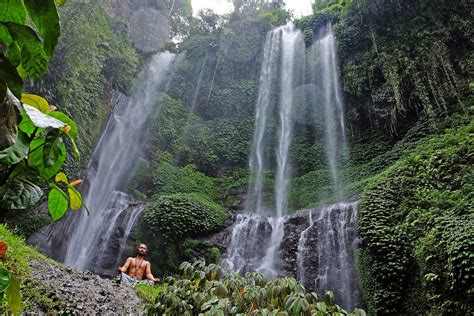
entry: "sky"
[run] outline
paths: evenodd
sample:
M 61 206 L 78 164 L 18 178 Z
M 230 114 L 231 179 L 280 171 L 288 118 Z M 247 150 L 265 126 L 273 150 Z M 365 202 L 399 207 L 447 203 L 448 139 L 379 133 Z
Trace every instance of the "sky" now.
M 193 11 L 197 12 L 202 9 L 211 9 L 215 12 L 219 14 L 223 14 L 231 12 L 233 8 L 232 1 L 230 0 L 192 0 Z M 289 9 L 294 11 L 296 17 L 298 17 L 311 14 L 312 12 L 311 5 L 314 0 L 285 0 L 286 6 Z

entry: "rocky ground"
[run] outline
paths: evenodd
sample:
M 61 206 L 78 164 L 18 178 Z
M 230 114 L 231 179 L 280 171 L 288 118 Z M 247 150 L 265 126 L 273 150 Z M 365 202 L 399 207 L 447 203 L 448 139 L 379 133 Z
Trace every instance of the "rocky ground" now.
M 103 279 L 97 275 L 88 272 L 84 272 L 52 262 L 37 261 L 33 260 L 30 264 L 32 274 L 33 282 L 41 287 L 42 294 L 58 303 L 58 310 L 47 310 L 42 306 L 33 306 L 29 312 L 33 314 L 52 313 L 60 313 L 84 315 L 84 314 L 91 315 L 134 315 L 143 314 L 143 304 L 136 294 L 134 289 L 117 284 L 114 280 Z

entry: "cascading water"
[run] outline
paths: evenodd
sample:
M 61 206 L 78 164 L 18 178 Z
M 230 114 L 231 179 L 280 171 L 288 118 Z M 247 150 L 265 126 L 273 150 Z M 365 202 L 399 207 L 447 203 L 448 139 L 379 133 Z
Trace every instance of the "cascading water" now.
M 309 225 L 300 235 L 298 246 L 297 261 L 297 273 L 299 280 L 307 286 L 316 289 L 321 295 L 326 290 L 333 290 L 344 307 L 353 308 L 361 302 L 355 270 L 353 242 L 356 238 L 355 225 L 357 209 L 357 203 L 338 203 L 319 210 L 309 212 Z M 319 86 L 320 98 L 315 101 L 314 109 L 322 112 L 324 127 L 324 137 L 326 153 L 333 189 L 333 196 L 340 200 L 343 196 L 343 184 L 340 173 L 340 163 L 347 150 L 344 119 L 344 111 L 336 63 L 335 37 L 329 24 L 326 35 L 312 45 L 311 50 L 312 59 L 319 61 L 317 71 L 313 71 L 313 85 Z M 309 266 L 317 269 L 306 269 Z
M 304 52 L 302 35 L 290 24 L 271 31 L 267 34 L 261 73 L 259 96 L 257 101 L 255 133 L 249 163 L 251 174 L 245 213 L 237 215 L 223 264 L 240 273 L 258 271 L 270 277 L 283 273 L 293 274 L 309 288 L 322 294 L 327 290 L 334 290 L 338 300 L 344 307 L 353 308 L 361 304 L 361 299 L 355 270 L 354 255 L 356 236 L 356 226 L 357 202 L 335 204 L 319 209 L 304 211 L 298 215 L 286 216 L 288 207 L 288 192 L 291 175 L 289 153 L 293 136 L 293 125 L 292 119 L 296 77 L 295 72 L 295 53 L 301 48 Z M 335 38 L 329 25 L 326 35 L 312 45 L 309 54 L 315 68 L 310 69 L 312 77 L 310 86 L 317 87 L 315 98 L 310 100 L 315 115 L 320 118 L 324 132 L 324 146 L 333 188 L 333 197 L 340 200 L 344 196 L 343 183 L 340 173 L 340 165 L 346 152 L 346 143 L 343 102 L 339 82 L 336 59 Z M 275 79 L 279 74 L 280 80 L 278 142 L 276 152 L 277 169 L 275 171 L 275 217 L 268 217 L 271 213 L 265 202 L 265 173 L 268 169 L 266 155 L 270 139 L 269 124 L 271 120 L 272 94 Z M 297 247 L 292 247 L 291 242 L 284 238 L 295 238 L 299 241 Z M 291 232 L 291 228 L 300 227 L 297 231 Z M 282 243 L 286 246 L 280 250 Z M 281 60 L 279 70 L 277 64 Z M 299 224 L 295 226 L 295 219 Z
M 144 207 L 141 203 L 134 202 L 129 196 L 119 191 L 126 188 L 133 174 L 133 170 L 142 153 L 143 133 L 148 117 L 159 102 L 159 94 L 165 86 L 171 64 L 175 58 L 174 54 L 165 52 L 156 54 L 148 65 L 139 75 L 136 90 L 130 98 L 118 93 L 115 94 L 115 107 L 96 147 L 88 166 L 86 177 L 88 188 L 84 195 L 84 202 L 90 210 L 90 215 L 84 210 L 71 214 L 57 224 L 51 224 L 37 234 L 49 235 L 47 239 L 35 237 L 29 239 L 31 243 L 39 243 L 41 249 L 49 248 L 49 254 L 54 258 L 80 269 L 86 269 L 105 274 L 110 269 L 115 270 L 117 261 L 123 250 L 123 246 L 134 224 Z M 103 256 L 112 251 L 107 260 Z
M 289 151 L 292 139 L 292 133 L 293 91 L 295 87 L 295 77 L 296 55 L 298 51 L 304 51 L 303 34 L 290 23 L 286 25 L 275 29 L 269 32 L 266 37 L 260 80 L 260 85 L 256 111 L 256 125 L 253 145 L 249 161 L 249 165 L 251 173 L 248 197 L 246 204 L 246 212 L 259 214 L 238 214 L 236 223 L 233 228 L 232 238 L 227 257 L 223 260 L 223 264 L 238 272 L 257 271 L 271 277 L 277 276 L 278 264 L 277 253 L 284 234 L 283 229 L 288 206 L 287 199 L 290 177 Z M 275 183 L 275 199 L 276 217 L 266 217 L 270 212 L 264 202 L 264 176 L 267 169 L 265 153 L 268 137 L 269 116 L 272 104 L 272 89 L 279 69 L 281 78 L 280 85 L 279 123 L 277 153 L 277 167 Z M 266 250 L 262 257 L 262 249 Z M 278 70 L 278 61 L 280 61 L 280 67 Z
M 85 203 L 91 211 L 89 215 L 83 211 L 74 222 L 74 229 L 69 242 L 65 259 L 65 263 L 81 269 L 87 268 L 95 257 L 98 250 L 107 246 L 107 235 L 111 234 L 107 230 L 116 215 L 104 212 L 114 195 L 114 191 L 122 188 L 129 182 L 134 166 L 138 159 L 141 152 L 141 145 L 140 138 L 147 119 L 157 101 L 160 86 L 166 78 L 167 72 L 174 58 L 174 54 L 168 53 L 161 53 L 154 56 L 148 67 L 141 74 L 139 78 L 141 85 L 131 97 L 125 102 L 119 103 L 108 123 L 106 128 L 99 141 L 92 158 L 96 166 L 87 176 L 90 186 L 85 198 Z
M 322 110 L 325 138 L 324 136 L 326 156 L 332 180 L 333 192 L 334 197 L 340 200 L 343 198 L 343 183 L 340 173 L 340 163 L 347 151 L 347 146 L 345 130 L 345 122 L 343 101 L 340 86 L 337 66 L 336 43 L 335 37 L 331 25 L 328 25 L 327 34 L 312 45 L 311 50 L 311 57 L 315 60 L 319 60 L 318 66 L 313 72 L 312 80 L 314 85 L 319 87 L 320 94 L 315 102 L 315 110 Z
M 309 226 L 301 233 L 298 244 L 297 265 L 297 274 L 300 281 L 307 287 L 315 290 L 322 296 L 326 290 L 333 290 L 340 305 L 349 309 L 356 307 L 362 302 L 356 276 L 354 254 L 355 247 L 354 243 L 357 238 L 356 230 L 357 202 L 351 203 L 338 203 L 319 209 L 309 211 Z M 314 269 L 308 269 L 309 265 Z

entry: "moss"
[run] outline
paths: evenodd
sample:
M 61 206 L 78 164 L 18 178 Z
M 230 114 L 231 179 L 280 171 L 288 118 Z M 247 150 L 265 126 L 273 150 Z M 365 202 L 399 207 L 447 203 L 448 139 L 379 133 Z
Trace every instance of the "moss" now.
M 29 262 L 33 259 L 44 261 L 52 261 L 52 260 L 39 253 L 33 248 L 26 245 L 23 238 L 17 236 L 14 231 L 9 230 L 6 225 L 0 225 L 0 240 L 4 241 L 9 246 L 4 260 L 0 262 L 0 266 L 4 267 L 18 278 L 21 283 L 20 290 L 22 294 L 23 304 L 23 309 L 27 310 L 32 307 L 39 308 L 47 311 L 60 310 L 66 307 L 62 301 L 53 300 L 45 295 L 40 284 L 30 278 L 31 272 L 29 265 Z M 0 308 L 0 312 L 6 313 L 5 307 L 7 306 L 3 305 Z

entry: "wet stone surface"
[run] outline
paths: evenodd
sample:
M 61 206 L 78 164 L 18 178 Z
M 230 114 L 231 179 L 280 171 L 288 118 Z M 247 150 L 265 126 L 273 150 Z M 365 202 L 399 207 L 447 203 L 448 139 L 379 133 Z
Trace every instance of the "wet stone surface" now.
M 47 262 L 32 260 L 30 264 L 33 280 L 40 284 L 45 295 L 56 300 L 63 301 L 65 309 L 79 315 L 139 315 L 144 314 L 142 301 L 137 296 L 133 288 L 124 286 L 117 284 L 115 280 L 104 279 L 88 271 L 84 272 L 63 265 Z M 50 313 L 55 311 L 42 310 L 38 306 L 35 310 L 29 311 L 35 314 Z

